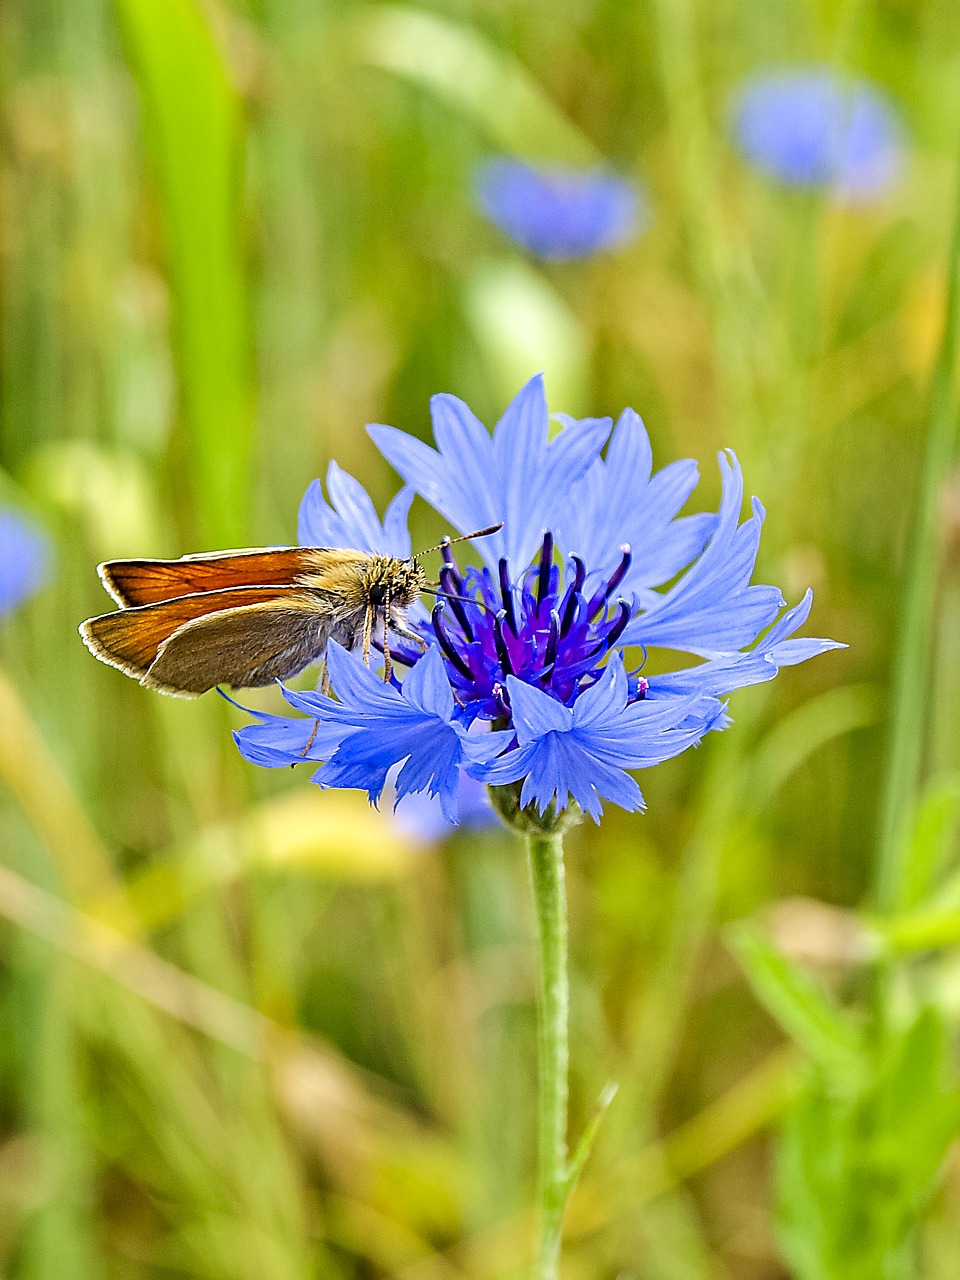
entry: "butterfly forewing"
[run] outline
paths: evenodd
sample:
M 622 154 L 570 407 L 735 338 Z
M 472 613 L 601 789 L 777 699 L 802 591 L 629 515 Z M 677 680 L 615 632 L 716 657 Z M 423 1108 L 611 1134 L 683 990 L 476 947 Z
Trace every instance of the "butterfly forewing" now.
M 99 566 L 100 577 L 109 594 L 122 606 L 135 606 L 156 603 L 195 593 L 224 589 L 273 585 L 292 586 L 305 574 L 315 574 L 321 566 L 327 553 L 322 549 L 289 547 L 264 550 L 242 550 L 188 556 L 173 560 L 142 559 L 109 561 Z
M 331 637 L 349 649 L 361 643 L 365 662 L 369 658 L 374 620 L 382 610 L 382 623 L 411 636 L 403 621 L 403 610 L 415 599 L 424 582 L 418 563 L 350 549 L 309 547 L 227 551 L 168 560 L 114 560 L 100 566 L 100 578 L 121 609 L 83 622 L 79 631 L 94 655 L 144 683 L 167 692 L 193 696 L 222 683 L 240 687 L 261 685 L 293 675 L 322 656 Z

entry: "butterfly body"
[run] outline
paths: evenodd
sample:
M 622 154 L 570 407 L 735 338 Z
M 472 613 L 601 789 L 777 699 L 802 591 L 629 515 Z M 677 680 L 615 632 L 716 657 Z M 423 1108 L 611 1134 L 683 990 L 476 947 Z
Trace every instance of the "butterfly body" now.
M 154 689 L 179 696 L 196 696 L 220 684 L 252 688 L 290 677 L 323 656 L 330 638 L 351 650 L 361 644 L 367 662 L 375 628 L 386 649 L 389 630 L 419 641 L 403 617 L 427 582 L 419 561 L 336 548 L 290 547 L 190 555 L 176 560 L 119 560 L 99 565 L 100 581 L 121 608 L 81 623 L 80 634 L 94 656 Z

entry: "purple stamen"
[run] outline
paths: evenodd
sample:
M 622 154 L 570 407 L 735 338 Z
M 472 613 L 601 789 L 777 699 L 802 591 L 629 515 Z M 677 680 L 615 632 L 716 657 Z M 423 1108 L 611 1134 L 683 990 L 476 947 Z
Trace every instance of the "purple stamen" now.
M 649 683 L 644 677 L 638 677 L 636 700 L 644 700 L 649 687 Z
M 545 651 L 545 663 L 549 666 L 555 663 L 560 636 L 560 617 L 557 610 L 552 610 L 550 617 L 550 628 Z
M 555 665 L 560 636 L 560 618 L 557 610 L 552 610 L 550 617 L 550 627 L 544 654 L 544 666 L 537 679 L 542 683 L 548 681 L 553 671 Z
M 493 694 L 499 713 L 508 720 L 511 714 L 511 709 L 508 696 L 504 687 L 498 682 L 493 687 Z
M 630 619 L 630 605 L 625 601 L 620 599 L 617 603 L 618 615 L 606 636 L 606 643 L 608 647 L 612 647 L 623 633 Z
M 606 594 L 607 598 L 614 594 L 622 581 L 630 566 L 632 559 L 632 554 L 630 544 L 623 544 L 621 547 L 622 557 L 619 565 L 610 578 L 606 588 Z
M 548 531 L 544 535 L 541 551 L 537 590 L 537 603 L 538 609 L 549 590 L 553 555 L 554 541 L 552 533 Z
M 441 555 L 444 562 L 452 572 L 457 594 L 462 593 L 462 581 L 457 563 L 451 545 L 449 537 L 443 539 L 441 546 Z
M 571 555 L 575 568 L 574 581 L 567 590 L 561 610 L 561 635 L 565 636 L 569 631 L 573 623 L 579 595 L 586 577 L 586 567 L 582 559 L 576 555 Z
M 462 601 L 459 596 L 462 583 L 458 582 L 455 572 L 447 563 L 440 567 L 439 576 L 441 589 L 446 594 L 447 600 L 468 642 L 472 643 L 475 637 L 467 617 Z
M 506 610 L 502 610 L 496 616 L 494 623 L 494 638 L 497 655 L 502 669 L 505 675 L 515 674 L 509 651 L 506 644 L 503 629 L 504 622 L 508 620 Z
M 444 602 L 439 600 L 432 612 L 432 626 L 440 647 L 453 666 L 467 679 L 473 681 L 476 675 L 459 653 L 448 636 L 442 622 L 442 616 L 444 608 Z
M 632 554 L 628 544 L 623 544 L 621 548 L 622 556 L 620 563 L 605 585 L 600 588 L 591 599 L 588 609 L 588 616 L 591 621 L 596 618 L 606 602 L 615 591 L 623 579 L 631 563 Z
M 412 668 L 423 655 L 421 651 L 415 651 L 391 645 L 390 650 L 390 655 L 394 663 L 400 664 Z M 384 648 L 382 640 L 374 638 L 372 644 L 374 649 L 383 654 Z
M 499 581 L 505 616 L 515 637 L 519 637 L 519 630 L 517 624 L 512 587 L 510 580 L 508 563 L 505 557 L 499 560 Z

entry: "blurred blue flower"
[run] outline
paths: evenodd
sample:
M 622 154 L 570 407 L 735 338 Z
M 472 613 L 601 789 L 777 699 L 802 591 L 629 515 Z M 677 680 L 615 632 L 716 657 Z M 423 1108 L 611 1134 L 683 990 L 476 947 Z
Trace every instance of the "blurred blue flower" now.
M 647 220 L 645 205 L 638 186 L 606 170 L 535 167 L 517 160 L 503 158 L 491 160 L 478 167 L 475 180 L 476 197 L 485 214 L 508 236 L 532 253 L 544 259 L 565 260 L 588 256 L 628 241 L 642 231 Z
M 11 509 L 0 510 L 0 616 L 10 612 L 32 595 L 41 586 L 49 565 L 50 554 L 48 541 L 39 531 Z
M 733 132 L 742 151 L 757 166 L 780 181 L 796 186 L 833 188 L 837 195 L 851 202 L 865 202 L 880 196 L 894 181 L 903 163 L 902 127 L 891 101 L 865 80 L 846 82 L 829 69 L 792 70 L 752 78 L 739 93 L 733 120 Z
M 653 474 L 650 444 L 641 419 L 628 409 L 613 430 L 610 419 L 562 420 L 563 428 L 553 441 L 541 377 L 523 387 L 491 435 L 460 400 L 443 394 L 431 400 L 436 449 L 391 427 L 371 426 L 371 436 L 407 483 L 403 501 L 416 490 L 464 534 L 502 518 L 504 530 L 477 543 L 484 567 L 461 569 L 449 545 L 442 549 L 440 596 L 431 614 L 411 611 L 410 620 L 424 648 L 398 637 L 390 652 L 407 677 L 384 684 L 356 655 L 328 645 L 328 666 L 337 698 L 284 691 L 288 701 L 308 718 L 264 716 L 235 735 L 242 754 L 255 763 L 280 767 L 307 759 L 323 762 L 313 777 L 322 785 L 363 787 L 377 800 L 397 764 L 396 797 L 425 792 L 438 798 L 447 821 L 455 819 L 462 775 L 492 786 L 522 782 L 522 804 L 563 809 L 572 801 L 596 818 L 604 798 L 632 810 L 643 806 L 641 792 L 629 772 L 677 754 L 728 723 L 719 697 L 837 645 L 826 639 L 789 639 L 810 613 L 811 595 L 787 613 L 779 588 L 751 583 L 764 513 L 757 500 L 742 523 L 743 480 L 734 455 L 720 454 L 723 494 L 717 514 L 678 516 L 697 481 L 696 464 L 685 460 Z M 349 503 L 330 481 L 344 545 L 371 545 L 384 531 L 358 485 Z M 676 673 L 648 678 L 624 667 L 623 647 L 653 645 L 706 659 Z M 301 530 L 324 531 L 331 516 L 318 485 L 310 487 L 301 512 Z
M 440 801 L 424 792 L 409 793 L 395 804 L 395 819 L 400 828 L 409 836 L 421 844 L 435 843 L 447 837 L 458 827 L 473 831 L 483 831 L 500 826 L 500 819 L 490 802 L 486 785 L 461 771 L 458 782 L 457 797 L 457 823 L 452 823 L 446 818 Z

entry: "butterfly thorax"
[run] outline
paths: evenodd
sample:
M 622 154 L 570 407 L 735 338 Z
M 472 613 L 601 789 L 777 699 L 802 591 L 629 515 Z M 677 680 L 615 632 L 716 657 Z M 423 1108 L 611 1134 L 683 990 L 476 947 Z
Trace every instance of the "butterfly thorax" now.
M 318 548 L 306 550 L 307 564 L 297 579 L 303 586 L 339 600 L 341 607 L 350 612 L 363 610 L 369 605 L 381 610 L 389 600 L 391 609 L 405 609 L 415 602 L 426 583 L 426 575 L 417 561 L 351 550 Z

